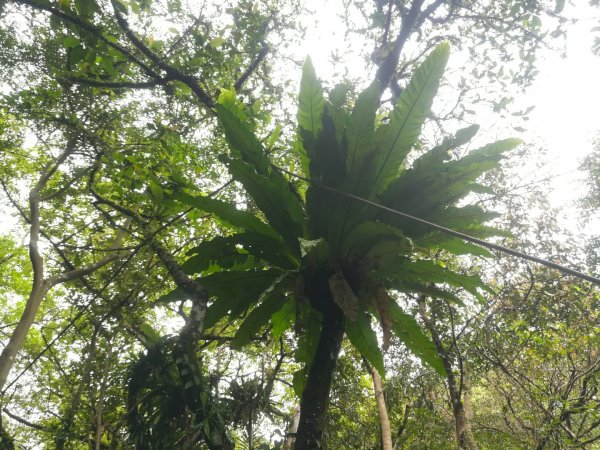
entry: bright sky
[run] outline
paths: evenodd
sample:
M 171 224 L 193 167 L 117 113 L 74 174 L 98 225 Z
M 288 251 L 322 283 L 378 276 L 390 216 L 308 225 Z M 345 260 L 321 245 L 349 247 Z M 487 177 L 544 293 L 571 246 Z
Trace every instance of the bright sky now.
M 531 137 L 539 141 L 549 152 L 545 158 L 550 162 L 547 168 L 550 173 L 557 175 L 566 173 L 577 169 L 583 157 L 591 151 L 594 138 L 600 134 L 599 108 L 600 102 L 600 57 L 593 55 L 590 50 L 594 37 L 590 29 L 600 24 L 600 9 L 588 7 L 587 2 L 580 2 L 577 6 L 568 6 L 566 12 L 569 16 L 581 19 L 569 27 L 567 34 L 566 59 L 555 53 L 545 52 L 539 64 L 540 73 L 527 96 L 536 107 L 532 113 L 528 127 L 531 131 Z M 563 195 L 556 191 L 552 198 L 557 206 L 574 200 L 581 192 L 581 183 L 574 183 L 578 173 L 556 179 L 554 185 Z

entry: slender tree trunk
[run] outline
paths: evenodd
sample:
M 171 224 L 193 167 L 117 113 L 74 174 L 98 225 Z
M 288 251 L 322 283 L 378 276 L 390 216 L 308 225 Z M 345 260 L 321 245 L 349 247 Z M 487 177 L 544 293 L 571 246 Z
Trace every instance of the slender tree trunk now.
M 451 354 L 443 345 L 439 334 L 427 311 L 425 303 L 425 297 L 421 296 L 418 301 L 420 315 L 426 327 L 430 333 L 438 354 L 442 360 L 446 371 L 447 382 L 453 413 L 455 420 L 455 427 L 458 450 L 479 450 L 470 426 L 470 407 L 467 415 L 463 401 L 463 397 L 467 399 L 466 403 L 470 406 L 469 385 L 465 368 L 460 363 L 461 377 L 460 381 L 457 380 L 454 373 Z
M 375 367 L 369 367 L 372 376 L 376 402 L 378 408 L 380 423 L 382 450 L 393 450 L 392 438 L 391 433 L 391 428 L 388 414 L 385 401 L 381 377 Z
M 7 344 L 0 355 L 0 395 L 2 394 L 10 371 L 13 365 L 17 354 L 21 349 L 41 303 L 51 286 L 44 278 L 44 273 L 43 260 L 39 251 L 38 246 L 40 231 L 40 204 L 37 189 L 33 189 L 29 196 L 30 218 L 29 255 L 31 261 L 33 272 L 33 279 L 31 291 L 20 319 Z
M 283 445 L 283 450 L 292 450 L 299 424 L 300 418 L 300 406 L 298 405 L 294 410 L 291 422 L 288 430 L 288 434 Z
M 123 238 L 124 231 L 120 230 L 115 240 L 108 250 L 115 251 L 115 253 L 87 266 L 69 271 L 53 277 L 44 278 L 44 263 L 38 247 L 40 236 L 40 198 L 38 194 L 41 184 L 41 180 L 36 188 L 29 195 L 30 215 L 29 219 L 30 224 L 29 255 L 33 271 L 33 279 L 31 291 L 22 314 L 7 344 L 0 355 L 0 398 L 4 393 L 4 388 L 17 354 L 22 348 L 30 328 L 34 321 L 41 304 L 52 287 L 59 284 L 77 279 L 95 271 L 115 260 L 119 257 L 118 249 Z M 125 224 L 125 229 L 130 225 L 130 219 Z
M 65 414 L 61 419 L 61 428 L 55 435 L 55 450 L 64 450 L 72 435 L 72 429 L 75 418 L 81 402 L 81 398 L 84 390 L 90 383 L 92 369 L 92 365 L 96 356 L 96 339 L 98 331 L 97 326 L 92 333 L 88 349 L 88 353 L 81 372 L 82 376 L 76 390 L 72 395 L 69 407 Z
M 35 282 L 29 296 L 22 314 L 18 323 L 10 337 L 8 342 L 0 355 L 0 392 L 2 392 L 6 383 L 8 376 L 13 365 L 17 354 L 22 348 L 30 328 L 34 321 L 37 312 L 50 287 L 43 279 L 41 282 Z
M 309 371 L 305 388 L 302 395 L 300 421 L 296 438 L 295 450 L 312 450 L 322 448 L 322 438 L 326 415 L 328 409 L 331 384 L 343 337 L 344 323 L 343 313 L 333 304 L 328 310 L 323 313 L 323 320 L 321 332 L 314 358 Z
M 401 439 L 406 427 L 408 420 L 411 407 L 409 402 L 405 406 L 402 420 L 396 432 L 396 440 L 394 445 L 393 450 L 399 450 L 401 445 Z

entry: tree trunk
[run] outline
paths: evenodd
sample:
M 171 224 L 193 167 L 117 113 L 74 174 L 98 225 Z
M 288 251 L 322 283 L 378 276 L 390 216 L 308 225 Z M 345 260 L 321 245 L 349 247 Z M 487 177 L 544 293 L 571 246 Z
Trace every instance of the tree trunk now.
M 370 371 L 372 376 L 376 402 L 378 408 L 380 423 L 382 450 L 393 450 L 392 438 L 391 433 L 391 428 L 387 410 L 383 391 L 382 380 L 376 368 L 374 367 L 370 367 Z
M 462 372 L 462 389 L 456 389 L 456 381 L 452 372 L 448 372 L 448 379 L 449 389 L 455 421 L 456 435 L 459 450 L 478 450 L 478 446 L 472 433 L 471 426 L 470 385 L 466 369 L 463 365 Z
M 119 257 L 118 249 L 124 236 L 125 229 L 129 227 L 131 220 L 127 220 L 124 227 L 119 231 L 115 240 L 108 250 L 115 253 L 89 265 L 78 269 L 74 269 L 53 277 L 44 278 L 44 263 L 38 247 L 40 236 L 40 199 L 38 192 L 47 180 L 46 176 L 42 176 L 35 190 L 31 191 L 29 196 L 30 212 L 29 223 L 30 221 L 29 254 L 33 272 L 33 279 L 31 291 L 20 319 L 7 344 L 0 355 L 0 398 L 4 393 L 4 388 L 9 374 L 17 355 L 21 350 L 26 339 L 30 328 L 34 321 L 41 304 L 44 300 L 50 289 L 59 284 L 77 279 L 91 273 L 113 261 Z
M 300 416 L 300 406 L 296 406 L 292 418 L 288 431 L 288 435 L 285 440 L 283 446 L 283 450 L 292 450 L 299 424 Z
M 343 314 L 337 306 L 333 305 L 323 313 L 323 323 L 315 355 L 309 371 L 305 388 L 302 395 L 300 421 L 296 438 L 295 450 L 312 450 L 322 448 L 322 438 L 326 415 L 328 408 L 332 378 L 339 353 L 343 336 L 344 326 Z
M 458 401 L 453 406 L 453 411 L 455 419 L 457 441 L 459 450 L 478 450 L 478 446 L 473 437 L 469 421 L 462 402 Z
M 0 355 L 0 393 L 2 393 L 11 369 L 15 361 L 16 355 L 22 348 L 30 328 L 34 320 L 41 303 L 45 297 L 50 286 L 43 279 L 38 282 L 34 281 L 34 285 L 31 291 L 22 314 L 7 344 Z
M 426 309 L 425 300 L 425 296 L 422 295 L 418 301 L 420 315 L 426 327 L 431 334 L 433 341 L 439 356 L 442 360 L 446 371 L 447 383 L 454 416 L 457 442 L 459 450 L 479 450 L 471 430 L 470 423 L 471 408 L 470 407 L 470 387 L 465 367 L 462 362 L 458 365 L 462 375 L 460 381 L 456 379 L 453 369 L 451 354 L 443 345 L 438 332 Z M 468 405 L 468 411 L 465 411 L 465 403 Z M 458 349 L 455 341 L 454 346 Z M 463 398 L 466 400 L 463 404 Z

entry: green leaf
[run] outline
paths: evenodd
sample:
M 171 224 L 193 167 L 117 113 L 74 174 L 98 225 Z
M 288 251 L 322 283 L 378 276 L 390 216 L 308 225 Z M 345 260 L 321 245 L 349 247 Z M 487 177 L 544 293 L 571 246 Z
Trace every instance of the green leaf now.
M 64 38 L 62 43 L 65 48 L 74 48 L 79 45 L 80 42 L 79 39 L 73 36 L 69 35 Z
M 156 182 L 150 179 L 148 181 L 148 186 L 154 200 L 159 203 L 163 201 L 163 190 L 159 183 Z
M 290 191 L 287 181 L 277 172 L 272 172 L 265 176 L 258 174 L 251 165 L 244 163 L 243 161 L 221 157 L 220 159 L 226 164 L 231 175 L 244 186 L 245 190 L 253 199 L 258 207 L 264 214 L 269 223 L 283 238 L 290 248 L 299 254 L 299 244 L 298 240 L 304 233 L 304 213 L 299 199 Z
M 239 228 L 252 231 L 276 239 L 281 239 L 279 235 L 275 230 L 252 214 L 246 211 L 239 210 L 232 205 L 228 203 L 205 196 L 193 196 L 179 192 L 172 195 L 174 199 L 209 213 L 212 213 L 235 228 Z
M 336 108 L 342 108 L 346 102 L 347 95 L 350 90 L 350 86 L 344 83 L 342 83 L 337 85 L 330 91 L 329 95 L 329 99 L 332 105 Z
M 400 172 L 405 158 L 419 137 L 422 125 L 430 111 L 433 99 L 437 92 L 450 52 L 450 45 L 442 42 L 417 69 L 408 85 L 403 91 L 392 114 L 389 129 L 380 147 L 376 149 L 369 161 L 370 165 L 369 176 L 360 191 L 361 194 L 382 193 L 392 180 L 397 177 Z
M 138 327 L 141 333 L 143 334 L 149 345 L 153 345 L 160 341 L 161 337 L 159 333 L 147 323 L 141 323 Z
M 211 47 L 215 49 L 221 46 L 225 43 L 225 39 L 224 39 L 221 37 L 216 37 L 212 39 L 207 43 L 211 46 Z
M 339 186 L 345 175 L 344 152 L 343 144 L 338 143 L 336 126 L 331 114 L 331 109 L 330 105 L 326 105 L 323 111 L 322 118 L 322 129 L 319 133 L 309 154 L 310 163 L 310 174 L 312 178 L 330 186 Z M 306 131 L 302 129 L 301 134 L 313 143 L 313 136 L 308 136 Z
M 486 291 L 490 293 L 495 293 L 492 289 L 484 283 L 479 276 L 462 274 L 450 270 L 441 266 L 430 260 L 421 260 L 413 261 L 405 258 L 396 264 L 391 264 L 386 269 L 386 273 L 392 280 L 393 287 L 402 290 L 402 282 L 412 283 L 416 282 L 423 283 L 440 283 L 463 288 L 478 299 L 484 301 L 483 296 L 479 293 L 479 289 Z M 382 274 L 384 270 L 379 270 Z
M 481 186 L 473 182 L 481 175 L 487 171 L 494 168 L 503 157 L 503 153 L 519 145 L 520 141 L 516 139 L 502 140 L 473 151 L 459 160 L 447 161 L 450 156 L 447 152 L 456 143 L 461 143 L 472 134 L 473 130 L 462 131 L 461 136 L 445 142 L 416 160 L 412 167 L 395 180 L 382 195 L 381 203 L 406 213 L 451 228 L 473 233 L 475 229 L 482 232 L 479 236 L 494 234 L 479 225 L 495 217 L 477 207 L 455 208 L 451 206 L 473 191 L 481 191 Z M 378 219 L 402 228 L 404 233 L 412 238 L 416 238 L 431 232 L 431 228 L 386 212 L 379 212 Z
M 334 122 L 330 115 L 329 106 L 323 112 L 323 129 L 319 134 L 318 139 L 314 142 L 313 151 L 310 155 L 310 173 L 312 178 L 328 186 L 343 188 L 342 184 L 345 176 L 345 159 L 343 147 L 338 141 Z M 309 227 L 313 237 L 323 237 L 329 240 L 333 248 L 339 244 L 339 236 L 343 229 L 341 225 L 346 214 L 348 200 L 340 197 L 339 194 L 323 189 L 311 184 L 308 188 L 306 196 L 306 208 L 310 220 Z
M 499 217 L 498 213 L 491 211 L 486 211 L 479 207 L 474 205 L 469 205 L 462 207 L 448 207 L 431 216 L 432 221 L 444 226 L 455 230 L 468 232 L 470 230 L 477 231 L 478 225 L 489 221 Z M 496 235 L 501 235 L 504 233 L 500 230 L 496 230 Z
M 112 77 L 116 77 L 119 73 L 116 71 L 111 58 L 107 57 L 103 57 L 101 61 L 101 64 L 103 68 L 108 75 Z
M 75 0 L 75 4 L 77 11 L 79 15 L 86 18 L 99 8 L 94 0 Z
M 251 232 L 247 232 L 238 236 L 239 244 L 252 255 L 259 259 L 277 267 L 291 269 L 297 268 L 300 263 L 300 260 L 297 253 L 291 251 L 289 247 L 283 243 L 280 239 L 276 240 L 266 236 Z
M 261 304 L 254 308 L 248 316 L 243 322 L 231 343 L 231 347 L 235 349 L 239 349 L 250 342 L 251 338 L 265 325 L 267 324 L 273 314 L 280 310 L 285 303 L 285 297 L 282 295 L 275 294 L 267 297 Z
M 394 283 L 394 288 L 402 292 L 406 292 L 424 294 L 430 297 L 446 300 L 451 303 L 461 306 L 465 306 L 464 302 L 456 295 L 443 289 L 440 289 L 430 284 L 426 285 L 418 282 L 418 280 L 412 281 L 404 280 L 401 282 Z
M 434 232 L 427 235 L 421 240 L 416 241 L 416 245 L 419 247 L 424 247 L 430 249 L 442 249 L 456 255 L 460 255 L 469 254 L 484 257 L 494 257 L 486 248 L 470 243 L 458 238 L 448 238 L 448 236 L 440 232 Z
M 456 148 L 465 144 L 469 142 L 476 134 L 479 130 L 480 126 L 476 124 L 474 124 L 462 129 L 461 129 L 456 132 L 455 137 L 452 143 L 452 148 Z
M 299 103 L 297 116 L 298 124 L 298 141 L 295 149 L 300 153 L 300 157 L 303 173 L 308 176 L 310 173 L 308 163 L 308 158 L 313 158 L 315 150 L 314 146 L 317 138 L 322 128 L 322 115 L 325 104 L 322 87 L 317 77 L 310 57 L 307 57 L 303 67 L 302 76 L 300 84 Z
M 293 373 L 292 386 L 297 397 L 301 398 L 306 382 L 306 374 L 305 369 L 301 368 Z
M 200 273 L 206 270 L 213 264 L 217 264 L 223 268 L 230 268 L 235 265 L 244 262 L 248 257 L 248 253 L 241 253 L 237 246 L 238 240 L 238 235 L 232 236 L 220 236 L 210 240 L 204 241 L 186 254 L 192 255 L 181 267 L 188 275 Z
M 383 361 L 383 356 L 378 343 L 376 334 L 371 325 L 371 316 L 362 310 L 357 316 L 356 321 L 347 320 L 345 324 L 346 335 L 350 341 L 374 368 L 375 367 L 381 376 L 385 378 L 385 369 Z
M 399 306 L 392 300 L 389 305 L 389 310 L 392 321 L 392 330 L 401 341 L 405 344 L 408 349 L 425 363 L 432 367 L 436 372 L 442 376 L 446 376 L 446 371 L 442 361 L 439 357 L 434 344 L 423 332 L 421 328 L 414 318 L 414 317 L 403 312 Z
M 269 149 L 272 149 L 281 136 L 282 128 L 281 124 L 278 123 L 275 127 L 274 129 L 269 135 L 265 142 L 265 146 Z
M 322 127 L 322 123 L 321 118 L 325 102 L 321 85 L 316 75 L 315 70 L 310 57 L 307 57 L 303 67 L 300 85 L 299 100 L 299 107 L 297 115 L 299 128 L 307 131 L 316 139 Z
M 278 311 L 272 314 L 271 318 L 272 328 L 272 333 L 275 339 L 279 339 L 285 331 L 290 327 L 294 320 L 296 315 L 296 307 L 294 299 L 290 297 L 290 299 L 286 301 L 282 308 Z
M 233 319 L 242 313 L 253 303 L 257 301 L 262 293 L 276 280 L 282 275 L 280 270 L 271 269 L 269 270 L 252 270 L 217 272 L 195 280 L 207 289 L 210 298 L 215 298 L 208 306 L 204 324 L 205 328 L 209 328 L 228 313 Z M 156 299 L 156 304 L 164 304 L 183 300 L 188 297 L 178 288 Z
M 86 51 L 81 45 L 76 45 L 76 46 L 72 48 L 68 55 L 69 64 L 71 64 L 71 66 L 74 66 L 80 62 L 85 58 L 87 52 Z
M 402 232 L 396 228 L 380 222 L 367 221 L 360 224 L 353 228 L 345 237 L 341 249 L 342 255 L 350 259 L 357 259 L 361 258 L 368 259 L 384 264 L 389 256 L 395 256 L 410 253 L 412 246 L 410 240 L 404 236 Z
M 304 261 L 307 267 L 314 268 L 322 267 L 330 265 L 331 261 L 331 256 L 330 249 L 325 239 L 320 238 L 315 240 L 308 240 L 300 239 L 301 253 Z
M 187 253 L 192 256 L 181 267 L 189 274 L 200 273 L 206 270 L 214 263 L 224 268 L 230 268 L 245 263 L 249 254 L 261 260 L 279 267 L 292 269 L 298 265 L 299 261 L 297 256 L 293 255 L 282 241 L 253 232 L 248 232 L 227 236 L 220 236 L 202 243 Z
M 269 270 L 219 272 L 204 277 L 201 282 L 207 289 L 210 297 L 216 297 L 215 301 L 209 305 L 205 319 L 205 328 L 211 327 L 219 320 L 226 315 L 235 318 L 241 314 L 251 305 L 257 302 L 261 295 L 281 277 L 281 272 L 273 269 Z
M 239 119 L 242 123 L 246 123 L 251 120 L 248 114 L 247 108 L 241 101 L 237 99 L 235 90 L 222 88 L 221 87 L 217 102 L 226 110 L 232 114 Z M 226 117 L 224 121 L 227 121 Z
M 234 110 L 230 110 L 235 107 L 228 100 L 227 104 L 219 104 L 215 106 L 220 122 L 224 129 L 226 138 L 233 153 L 247 163 L 253 166 L 257 173 L 266 176 L 269 172 L 269 159 L 260 142 L 240 116 L 239 106 Z
M 346 134 L 347 140 L 346 173 L 356 173 L 362 170 L 365 156 L 371 153 L 374 148 L 374 135 L 375 131 L 374 126 L 376 112 L 379 106 L 380 90 L 379 82 L 374 82 L 371 86 L 361 93 L 358 98 L 349 119 L 349 123 Z M 360 164 L 359 168 L 356 164 Z

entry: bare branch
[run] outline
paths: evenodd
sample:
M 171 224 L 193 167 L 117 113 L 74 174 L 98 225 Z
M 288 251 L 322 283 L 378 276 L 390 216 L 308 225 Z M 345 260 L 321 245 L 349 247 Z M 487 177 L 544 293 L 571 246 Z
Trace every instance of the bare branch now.
M 268 44 L 264 44 L 254 60 L 235 83 L 234 87 L 236 92 L 240 90 L 243 85 L 256 69 L 260 63 L 266 56 L 269 50 Z
M 31 428 L 41 431 L 46 432 L 50 432 L 53 431 L 41 425 L 33 423 L 21 417 L 16 415 L 6 408 L 4 408 L 3 411 L 7 416 L 20 423 Z
M 157 78 L 150 81 L 139 82 L 129 81 L 118 81 L 114 82 L 110 81 L 103 81 L 77 77 L 70 77 L 68 80 L 74 83 L 103 88 L 118 89 L 150 89 L 159 86 L 163 86 L 173 79 L 168 77 Z

